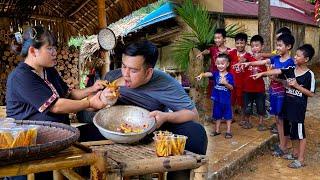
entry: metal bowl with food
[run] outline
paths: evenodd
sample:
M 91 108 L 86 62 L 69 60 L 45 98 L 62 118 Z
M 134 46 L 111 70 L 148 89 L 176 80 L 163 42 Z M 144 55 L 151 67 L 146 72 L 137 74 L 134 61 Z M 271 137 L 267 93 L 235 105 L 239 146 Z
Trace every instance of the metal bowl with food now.
M 145 109 L 135 106 L 120 105 L 118 106 L 112 106 L 109 108 L 98 111 L 94 117 L 93 120 L 94 125 L 98 128 L 100 132 L 104 137 L 113 141 L 117 143 L 133 143 L 138 141 L 145 137 L 148 134 L 155 130 L 156 126 L 155 118 L 149 117 L 149 112 Z

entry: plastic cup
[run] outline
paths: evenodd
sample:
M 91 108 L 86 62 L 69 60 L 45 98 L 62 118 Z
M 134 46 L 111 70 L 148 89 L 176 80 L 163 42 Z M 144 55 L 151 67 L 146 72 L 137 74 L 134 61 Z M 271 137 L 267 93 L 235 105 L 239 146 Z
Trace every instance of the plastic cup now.
M 172 154 L 173 155 L 183 155 L 184 153 L 186 141 L 188 137 L 183 135 L 175 135 L 171 137 Z
M 160 136 L 152 138 L 154 139 L 155 145 L 156 155 L 159 157 L 163 157 L 170 156 L 172 153 L 171 141 L 171 137 L 169 136 L 165 136 L 161 137 Z

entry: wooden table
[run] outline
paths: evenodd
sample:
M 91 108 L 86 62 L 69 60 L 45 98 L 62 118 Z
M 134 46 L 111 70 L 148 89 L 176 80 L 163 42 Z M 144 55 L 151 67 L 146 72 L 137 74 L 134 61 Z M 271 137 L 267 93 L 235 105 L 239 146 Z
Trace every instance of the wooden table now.
M 141 175 L 154 173 L 158 173 L 190 169 L 191 170 L 190 179 L 195 180 L 202 180 L 207 179 L 208 167 L 208 160 L 207 156 L 195 154 L 187 151 L 185 155 L 178 156 L 160 157 L 156 157 L 155 149 L 152 144 L 146 145 L 135 145 L 119 144 L 115 144 L 111 142 L 104 144 L 100 143 L 97 141 L 95 146 L 95 142 L 89 142 L 87 145 L 96 152 L 103 151 L 101 152 L 107 151 L 107 166 L 107 179 L 117 180 L 121 180 L 123 177 L 128 176 Z
M 50 157 L 45 159 L 32 161 L 10 165 L 0 167 L 0 177 L 13 176 L 24 175 L 28 175 L 28 179 L 30 180 L 34 179 L 34 173 L 44 172 L 49 171 L 53 171 L 53 176 L 54 180 L 62 180 L 64 176 L 70 179 L 85 179 L 71 169 L 73 168 L 84 166 L 90 166 L 91 172 L 91 179 L 101 180 L 102 179 L 106 179 L 105 169 L 104 165 L 106 164 L 105 160 L 108 158 L 104 158 L 105 154 L 103 151 L 91 153 L 87 151 L 91 150 L 84 147 L 81 147 L 81 145 L 74 145 Z
M 28 175 L 28 179 L 34 179 L 34 173 L 50 171 L 54 171 L 54 179 L 57 180 L 63 179 L 63 175 L 69 179 L 84 179 L 71 169 L 75 167 L 86 166 L 90 166 L 91 174 L 91 179 L 97 179 L 120 180 L 124 177 L 157 173 L 190 169 L 191 170 L 190 179 L 195 180 L 202 180 L 207 179 L 208 165 L 208 159 L 205 155 L 200 155 L 188 152 L 184 155 L 179 156 L 159 157 L 156 156 L 154 148 L 152 144 L 146 145 L 136 145 L 116 144 L 108 140 L 103 141 L 85 142 L 80 145 L 74 145 L 60 152 L 54 156 L 45 159 L 32 161 L 0 167 L 0 177 L 9 176 Z M 89 152 L 92 148 L 93 152 Z

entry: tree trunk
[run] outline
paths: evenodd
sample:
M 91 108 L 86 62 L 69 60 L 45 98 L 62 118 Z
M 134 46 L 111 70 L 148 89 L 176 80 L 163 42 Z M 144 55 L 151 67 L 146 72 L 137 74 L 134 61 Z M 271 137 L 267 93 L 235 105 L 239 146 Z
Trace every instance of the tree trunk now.
M 203 72 L 203 60 L 200 60 L 196 59 L 196 56 L 200 51 L 196 49 L 193 49 L 190 53 L 190 63 L 188 69 L 188 77 L 190 81 L 190 94 L 189 94 L 191 98 L 194 102 L 198 111 L 200 119 L 200 122 L 203 123 L 206 118 L 205 117 L 205 112 L 206 108 L 205 105 L 207 101 L 205 100 L 206 98 L 206 94 L 204 91 L 207 89 L 202 87 L 201 86 L 201 81 L 196 81 L 195 77 L 201 73 Z
M 263 37 L 264 41 L 264 51 L 270 52 L 271 50 L 271 31 L 270 33 L 271 27 L 271 23 L 270 4 L 270 0 L 259 0 L 258 19 L 258 33 Z

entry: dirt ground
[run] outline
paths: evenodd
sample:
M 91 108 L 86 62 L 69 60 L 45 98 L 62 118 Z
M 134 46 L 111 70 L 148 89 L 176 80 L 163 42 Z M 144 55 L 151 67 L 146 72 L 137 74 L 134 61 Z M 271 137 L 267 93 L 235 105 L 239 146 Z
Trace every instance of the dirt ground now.
M 305 160 L 306 166 L 300 169 L 291 169 L 286 166 L 291 162 L 281 158 L 273 157 L 270 152 L 265 152 L 264 155 L 258 157 L 254 160 L 249 163 L 243 170 L 230 179 L 235 180 L 260 179 L 301 179 L 316 180 L 320 180 L 320 169 L 319 171 L 320 163 L 320 103 L 320 93 L 318 88 L 318 94 L 314 97 L 309 99 L 308 104 L 308 108 L 306 116 L 305 125 L 307 141 L 307 147 Z M 318 73 L 318 77 L 320 77 L 320 73 Z

